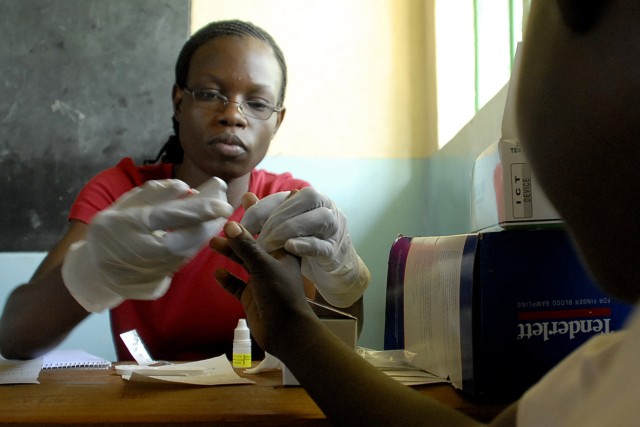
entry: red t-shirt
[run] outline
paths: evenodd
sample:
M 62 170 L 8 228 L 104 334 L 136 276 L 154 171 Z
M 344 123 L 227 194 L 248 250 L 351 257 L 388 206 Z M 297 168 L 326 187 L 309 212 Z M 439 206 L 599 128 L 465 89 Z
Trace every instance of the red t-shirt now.
M 154 359 L 171 361 L 198 360 L 231 353 L 234 329 L 239 319 L 245 317 L 241 304 L 215 281 L 214 272 L 220 267 L 246 280 L 247 274 L 240 265 L 205 247 L 187 264 L 174 275 L 168 292 L 158 300 L 152 301 L 128 300 L 111 310 L 110 315 L 112 333 L 118 360 L 132 360 L 131 356 L 119 337 L 120 333 L 136 329 Z M 89 223 L 95 214 L 109 206 L 124 193 L 149 180 L 172 178 L 173 164 L 159 164 L 137 167 L 130 158 L 124 158 L 117 166 L 99 173 L 82 189 L 72 207 L 68 218 Z M 261 198 L 276 192 L 304 188 L 310 185 L 306 182 L 292 177 L 289 173 L 277 174 L 255 169 L 251 171 L 249 190 Z M 240 206 L 229 219 L 240 221 L 244 214 L 244 209 Z

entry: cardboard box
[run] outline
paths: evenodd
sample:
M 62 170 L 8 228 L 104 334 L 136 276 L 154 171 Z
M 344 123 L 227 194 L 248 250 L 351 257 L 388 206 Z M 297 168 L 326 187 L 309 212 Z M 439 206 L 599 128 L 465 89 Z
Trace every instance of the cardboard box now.
M 471 193 L 471 229 L 477 231 L 496 230 L 523 227 L 557 225 L 563 222 L 560 216 L 544 194 L 531 170 L 519 143 L 516 120 L 515 90 L 517 86 L 517 71 L 520 65 L 520 54 L 518 45 L 506 99 L 501 128 L 501 138 L 482 152 L 475 161 L 472 172 Z
M 632 307 L 613 300 L 601 291 L 586 272 L 574 250 L 566 231 L 557 229 L 543 230 L 516 230 L 437 237 L 399 237 L 391 248 L 389 260 L 385 333 L 385 350 L 404 348 L 416 354 L 413 364 L 442 378 L 449 379 L 453 386 L 479 399 L 487 401 L 510 401 L 516 399 L 559 361 L 593 335 L 618 330 L 623 324 Z
M 357 318 L 349 314 L 328 306 L 309 301 L 316 314 L 325 325 L 342 341 L 355 351 L 357 344 Z M 283 365 L 282 374 L 283 372 L 283 385 L 288 386 L 300 386 L 299 382 L 287 367 Z

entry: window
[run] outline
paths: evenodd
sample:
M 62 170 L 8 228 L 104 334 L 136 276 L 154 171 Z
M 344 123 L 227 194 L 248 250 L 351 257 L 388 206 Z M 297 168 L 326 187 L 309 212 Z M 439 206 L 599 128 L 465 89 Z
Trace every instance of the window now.
M 462 7 L 460 1 L 436 1 L 436 64 L 438 99 L 438 146 L 442 147 L 508 82 L 517 45 L 522 38 L 523 24 L 531 0 L 470 0 Z

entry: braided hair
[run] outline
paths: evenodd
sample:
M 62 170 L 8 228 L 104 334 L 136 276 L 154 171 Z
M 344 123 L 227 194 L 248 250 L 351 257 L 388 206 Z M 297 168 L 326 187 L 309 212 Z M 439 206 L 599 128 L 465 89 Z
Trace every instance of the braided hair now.
M 181 88 L 186 86 L 191 58 L 200 47 L 215 38 L 223 36 L 253 37 L 266 43 L 272 48 L 281 69 L 282 84 L 278 98 L 278 107 L 283 106 L 287 82 L 287 68 L 283 53 L 271 35 L 261 28 L 249 22 L 237 20 L 214 21 L 192 35 L 183 47 L 178 57 L 175 68 L 175 84 Z M 145 160 L 145 165 L 159 162 L 179 164 L 183 161 L 184 152 L 179 137 L 179 122 L 172 116 L 174 134 L 166 141 L 158 153 L 155 159 Z

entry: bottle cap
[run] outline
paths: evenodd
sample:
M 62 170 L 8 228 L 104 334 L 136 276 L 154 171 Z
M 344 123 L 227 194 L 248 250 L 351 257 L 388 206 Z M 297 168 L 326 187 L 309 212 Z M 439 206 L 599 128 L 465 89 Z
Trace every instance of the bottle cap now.
M 238 324 L 234 331 L 234 341 L 250 341 L 250 331 L 248 327 L 247 326 L 246 319 L 239 319 Z

